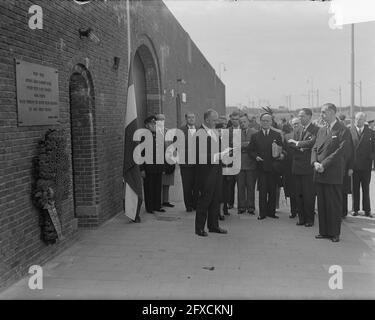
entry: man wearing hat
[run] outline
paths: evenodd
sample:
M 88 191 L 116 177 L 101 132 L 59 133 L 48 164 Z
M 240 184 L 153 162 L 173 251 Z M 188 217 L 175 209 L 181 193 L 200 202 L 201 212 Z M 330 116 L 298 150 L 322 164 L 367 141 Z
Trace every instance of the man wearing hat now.
M 151 214 L 155 211 L 160 212 L 165 212 L 165 210 L 161 208 L 161 196 L 162 180 L 162 176 L 164 169 L 164 161 L 162 164 L 158 164 L 156 160 L 156 152 L 157 148 L 161 148 L 161 151 L 164 156 L 164 138 L 161 139 L 161 145 L 158 145 L 156 137 L 156 116 L 150 116 L 145 119 L 144 123 L 146 128 L 151 131 L 153 140 L 153 159 L 152 163 L 145 163 L 140 166 L 141 174 L 144 179 L 144 198 L 145 202 L 146 212 Z

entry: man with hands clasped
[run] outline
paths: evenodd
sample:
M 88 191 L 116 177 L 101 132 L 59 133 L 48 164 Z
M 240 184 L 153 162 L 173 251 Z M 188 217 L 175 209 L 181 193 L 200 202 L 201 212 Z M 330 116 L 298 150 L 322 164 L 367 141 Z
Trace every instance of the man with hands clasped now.
M 343 125 L 336 117 L 336 106 L 331 103 L 327 103 L 322 106 L 321 112 L 321 116 L 326 125 L 319 129 L 315 143 L 312 149 L 311 158 L 311 164 L 314 168 L 314 181 L 316 185 L 319 221 L 319 233 L 315 238 L 320 239 L 325 238 L 330 239 L 334 242 L 338 242 L 340 234 L 342 209 L 342 185 L 346 167 L 345 162 L 350 150 L 350 142 L 351 136 L 348 128 Z

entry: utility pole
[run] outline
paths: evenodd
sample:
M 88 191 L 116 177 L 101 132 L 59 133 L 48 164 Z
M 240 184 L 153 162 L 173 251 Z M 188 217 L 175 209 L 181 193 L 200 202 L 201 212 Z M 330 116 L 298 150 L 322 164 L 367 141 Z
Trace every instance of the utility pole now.
M 310 91 L 308 91 L 308 96 L 307 94 L 308 98 L 308 104 L 309 108 L 312 108 L 313 107 L 311 103 Z
M 362 81 L 359 82 L 360 97 L 360 111 L 362 111 Z
M 317 97 L 316 95 L 317 102 L 316 105 L 318 109 L 319 107 L 319 88 L 318 90 L 317 88 L 316 93 Z

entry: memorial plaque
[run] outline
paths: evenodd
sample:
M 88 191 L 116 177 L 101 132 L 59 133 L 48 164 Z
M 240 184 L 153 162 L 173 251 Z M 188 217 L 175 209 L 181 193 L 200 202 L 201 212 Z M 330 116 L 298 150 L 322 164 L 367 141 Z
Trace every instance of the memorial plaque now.
M 52 68 L 15 59 L 16 61 L 17 100 L 18 112 L 18 125 L 21 126 L 46 125 L 54 125 L 59 124 L 59 98 L 58 75 L 57 69 Z

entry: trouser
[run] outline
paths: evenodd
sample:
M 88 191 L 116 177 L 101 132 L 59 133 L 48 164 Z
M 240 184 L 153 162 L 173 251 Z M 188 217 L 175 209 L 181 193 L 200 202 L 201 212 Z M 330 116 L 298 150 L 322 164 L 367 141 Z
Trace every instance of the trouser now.
M 353 198 L 353 211 L 359 211 L 360 207 L 360 188 L 362 188 L 362 208 L 365 213 L 371 212 L 370 199 L 370 187 L 371 175 L 371 171 L 367 170 L 353 170 L 353 188 L 352 192 Z
M 219 226 L 218 222 L 220 210 L 221 178 L 221 171 L 222 169 L 220 165 L 197 165 L 198 190 L 199 194 L 196 208 L 195 231 L 203 231 L 207 220 L 207 226 L 209 230 L 217 229 Z
M 197 186 L 196 171 L 196 167 L 194 166 L 182 166 L 180 167 L 182 183 L 184 200 L 185 205 L 186 209 L 190 208 L 195 209 L 197 204 L 198 193 Z
M 318 207 L 319 227 L 319 233 L 324 236 L 339 236 L 340 234 L 342 213 L 342 185 L 334 184 L 329 184 L 317 183 L 316 186 Z
M 294 185 L 295 200 L 297 205 L 297 210 L 300 223 L 314 223 L 314 219 L 315 199 L 316 197 L 315 192 L 315 188 L 313 180 L 313 175 L 293 175 Z
M 277 185 L 278 175 L 271 172 L 267 172 L 261 171 L 259 174 L 258 182 L 259 186 L 259 216 L 262 217 L 271 216 L 275 216 L 276 206 L 276 191 Z
M 144 196 L 146 211 L 150 212 L 161 208 L 161 199 L 162 177 L 162 173 L 146 173 L 146 175 L 144 179 Z
M 228 196 L 228 204 L 232 206 L 233 206 L 234 202 L 235 188 L 236 182 L 237 178 L 236 180 L 237 175 L 232 175 L 234 176 L 229 176 L 229 179 L 227 179 L 229 193 Z
M 241 170 L 237 177 L 238 204 L 238 209 L 250 209 L 255 210 L 255 186 L 257 177 L 256 170 Z
M 163 185 L 162 188 L 162 202 L 164 203 L 168 203 L 169 201 L 169 187 L 171 186 L 167 185 Z

